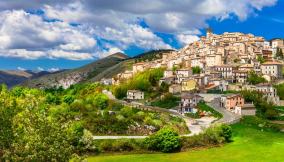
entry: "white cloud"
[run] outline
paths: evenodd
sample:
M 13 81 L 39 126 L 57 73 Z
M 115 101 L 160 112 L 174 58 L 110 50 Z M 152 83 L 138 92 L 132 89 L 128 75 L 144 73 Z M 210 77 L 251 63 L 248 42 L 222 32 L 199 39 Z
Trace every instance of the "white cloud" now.
M 278 0 L 242 0 L 238 1 L 220 0 L 147 0 L 117 0 L 114 2 L 99 0 L 66 0 L 56 1 L 44 0 L 40 1 L 34 0 L 28 2 L 18 1 L 12 1 L 0 2 L 0 36 L 0 55 L 7 57 L 16 57 L 28 59 L 49 58 L 53 59 L 62 58 L 74 60 L 89 59 L 106 56 L 114 50 L 124 50 L 131 46 L 136 46 L 140 48 L 149 50 L 151 49 L 172 48 L 169 44 L 165 43 L 161 37 L 155 33 L 164 33 L 173 35 L 180 44 L 186 44 L 198 39 L 196 35 L 200 34 L 200 29 L 208 26 L 207 20 L 214 18 L 220 21 L 229 18 L 233 15 L 237 16 L 241 21 L 245 20 L 248 16 L 253 15 L 265 7 L 275 5 Z M 31 9 L 40 9 L 43 11 L 42 15 L 31 14 L 24 11 Z M 143 27 L 139 24 L 141 20 L 147 24 L 147 27 Z M 42 18 L 49 19 L 55 19 L 61 21 L 46 21 Z M 81 24 L 78 26 L 73 26 L 69 23 Z
M 74 27 L 65 22 L 50 22 L 44 21 L 42 17 L 38 16 L 39 15 L 30 14 L 22 10 L 15 10 L 13 11 L 6 11 L 0 12 L 0 51 L 0 55 L 8 57 L 16 57 L 28 59 L 37 59 L 42 57 L 53 58 L 62 58 L 74 60 L 83 59 L 91 59 L 92 55 L 89 53 L 96 44 L 96 41 L 91 34 L 85 32 L 79 27 Z
M 61 58 L 67 58 L 71 60 L 84 60 L 91 59 L 93 58 L 92 54 L 88 53 L 78 52 L 71 51 L 57 50 L 52 50 L 47 52 L 48 53 L 48 57 L 52 59 Z
M 44 71 L 44 68 L 40 67 L 37 67 L 37 71 Z
M 22 71 L 26 71 L 26 69 L 21 67 L 17 67 L 18 70 Z
M 183 0 L 185 1 L 175 0 L 168 1 L 162 0 L 151 0 L 153 1 L 144 0 L 132 1 L 120 0 L 110 3 L 107 1 L 82 0 L 66 5 L 56 5 L 58 6 L 46 5 L 44 8 L 48 17 L 60 19 L 69 22 L 77 22 L 90 25 L 94 27 L 95 34 L 97 34 L 101 37 L 115 41 L 120 48 L 134 44 L 145 49 L 162 48 L 169 48 L 169 45 L 163 42 L 154 32 L 168 33 L 180 37 L 179 35 L 188 35 L 188 34 L 208 26 L 206 22 L 208 19 L 215 18 L 221 21 L 228 18 L 232 15 L 236 15 L 240 20 L 244 20 L 249 16 L 255 13 L 256 10 L 262 10 L 263 7 L 275 5 L 278 0 L 243 0 L 236 2 L 237 1 L 219 0 Z M 136 23 L 138 19 L 143 19 L 150 28 L 145 29 Z M 183 43 L 188 41 L 188 36 L 183 40 L 179 40 Z M 141 37 L 142 35 L 146 37 Z
M 195 35 L 180 34 L 179 33 L 176 37 L 179 42 L 183 45 L 189 44 L 195 42 L 193 41 L 198 41 L 199 39 L 199 37 Z
M 116 47 L 113 47 L 109 46 L 107 50 L 103 50 L 98 53 L 98 56 L 102 58 L 102 57 L 106 57 L 112 54 L 118 53 L 119 52 L 123 53 L 124 52 L 120 49 Z
M 50 68 L 46 71 L 51 72 L 56 72 L 60 70 L 60 68 Z

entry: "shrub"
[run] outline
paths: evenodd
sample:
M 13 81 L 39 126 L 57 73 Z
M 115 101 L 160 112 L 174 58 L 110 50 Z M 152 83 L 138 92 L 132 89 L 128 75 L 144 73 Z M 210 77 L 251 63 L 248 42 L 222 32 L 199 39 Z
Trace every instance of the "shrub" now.
M 264 129 L 276 131 L 280 131 L 281 130 L 281 126 L 280 126 L 276 124 L 271 123 L 268 121 L 264 119 L 260 118 L 256 116 L 246 116 L 241 119 L 241 123 L 247 126 L 254 127 L 260 129 Z
M 208 128 L 202 133 L 194 136 L 188 137 L 183 137 L 181 138 L 182 146 L 182 150 L 186 150 L 190 148 L 201 147 L 207 147 L 221 144 L 227 142 L 231 141 L 232 134 L 232 130 L 230 126 L 226 125 L 215 125 Z
M 222 127 L 221 128 L 222 132 L 221 130 L 221 136 L 225 138 L 226 142 L 230 142 L 232 137 L 232 128 L 230 126 L 224 124 L 220 126 Z
M 181 147 L 181 143 L 180 138 L 176 132 L 171 129 L 167 128 L 163 128 L 154 134 L 149 137 L 145 139 L 145 144 L 146 146 L 149 150 L 158 151 L 170 153 L 168 152 L 174 152 L 179 151 Z
M 200 74 L 201 72 L 201 68 L 198 66 L 194 66 L 196 67 L 192 67 L 192 73 L 195 74 Z
M 99 150 L 102 152 L 127 152 L 136 150 L 140 150 L 144 148 L 143 144 L 143 140 L 137 139 L 120 139 L 118 140 L 99 140 L 95 143 L 99 146 Z

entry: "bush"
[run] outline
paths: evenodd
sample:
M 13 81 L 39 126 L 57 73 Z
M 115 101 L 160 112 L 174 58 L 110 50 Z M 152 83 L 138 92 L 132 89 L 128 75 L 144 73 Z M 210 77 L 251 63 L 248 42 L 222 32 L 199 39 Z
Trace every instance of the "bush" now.
M 201 68 L 198 66 L 194 66 L 196 67 L 192 67 L 192 73 L 195 74 L 200 74 L 201 72 Z
M 167 128 L 163 128 L 156 133 L 145 139 L 145 143 L 146 147 L 150 150 L 157 151 L 166 152 L 166 153 L 179 151 L 181 147 L 181 142 L 179 137 L 177 133 L 171 129 Z
M 129 152 L 131 151 L 140 150 L 144 148 L 143 144 L 143 140 L 139 139 L 120 139 L 118 140 L 100 140 L 96 141 L 96 145 L 100 146 L 99 147 L 99 151 L 102 152 Z
M 218 145 L 223 143 L 231 141 L 232 134 L 232 130 L 230 126 L 226 125 L 215 125 L 208 128 L 202 133 L 194 136 L 188 137 L 182 137 L 181 141 L 182 143 L 182 150 L 185 150 L 198 147 L 206 147 Z
M 256 84 L 267 82 L 267 80 L 261 76 L 256 73 L 257 72 L 251 71 L 248 76 L 248 77 L 247 81 L 251 84 L 255 85 Z
M 241 123 L 245 125 L 246 126 L 255 127 L 253 128 L 261 129 L 277 131 L 280 131 L 281 130 L 281 126 L 280 126 L 276 124 L 271 123 L 267 120 L 260 118 L 256 116 L 246 116 L 241 119 Z
M 230 142 L 232 137 L 232 128 L 230 126 L 224 124 L 220 126 L 222 127 L 221 128 L 222 132 L 221 130 L 221 136 L 225 138 L 226 142 Z

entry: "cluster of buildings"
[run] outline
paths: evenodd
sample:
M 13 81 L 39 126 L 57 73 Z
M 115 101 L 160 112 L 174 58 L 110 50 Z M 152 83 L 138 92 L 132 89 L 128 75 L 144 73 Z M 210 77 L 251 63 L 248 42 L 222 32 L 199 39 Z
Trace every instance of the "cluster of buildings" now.
M 195 92 L 201 92 L 205 93 L 209 91 L 220 90 L 218 91 L 237 90 L 256 90 L 262 92 L 268 97 L 271 102 L 278 104 L 279 100 L 275 89 L 270 83 L 274 81 L 282 78 L 282 69 L 283 63 L 274 59 L 277 51 L 281 48 L 284 52 L 284 39 L 274 39 L 270 41 L 266 41 L 263 37 L 253 36 L 255 35 L 236 32 L 231 33 L 227 32 L 220 35 L 214 34 L 211 29 L 208 29 L 206 35 L 201 37 L 199 41 L 194 42 L 177 51 L 172 51 L 163 53 L 161 58 L 152 61 L 135 63 L 131 69 L 119 74 L 113 78 L 102 81 L 111 84 L 119 84 L 121 80 L 129 79 L 137 73 L 153 68 L 165 68 L 164 77 L 160 80 L 160 84 L 165 83 L 169 85 L 169 92 L 173 94 L 181 94 L 181 112 L 193 112 L 193 109 L 201 98 Z M 252 107 L 244 103 L 240 96 L 225 96 L 220 99 L 221 106 L 238 114 L 242 114 L 241 110 L 246 108 L 248 114 L 253 114 Z M 249 85 L 247 80 L 250 72 L 252 71 L 259 75 L 264 77 L 269 83 L 256 85 Z M 131 91 L 128 98 L 138 98 L 142 99 L 140 91 Z M 200 67 L 200 73 L 193 73 L 192 67 Z

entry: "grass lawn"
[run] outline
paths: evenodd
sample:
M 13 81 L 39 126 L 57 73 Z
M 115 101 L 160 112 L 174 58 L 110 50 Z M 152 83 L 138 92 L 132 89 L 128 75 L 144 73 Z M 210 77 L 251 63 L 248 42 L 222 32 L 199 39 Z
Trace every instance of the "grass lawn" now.
M 215 110 L 211 107 L 204 103 L 198 103 L 198 106 L 197 104 L 198 109 L 204 111 L 212 113 L 213 116 L 220 119 L 221 117 L 222 119 L 223 115 L 217 111 Z
M 105 155 L 90 157 L 87 162 L 265 162 L 284 162 L 284 135 L 283 133 L 263 131 L 263 132 L 254 128 L 249 127 L 245 127 L 241 124 L 237 124 L 233 126 L 234 134 L 233 142 L 225 145 L 225 146 L 206 149 L 194 150 L 186 152 L 167 154 L 141 154 L 119 155 Z

